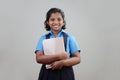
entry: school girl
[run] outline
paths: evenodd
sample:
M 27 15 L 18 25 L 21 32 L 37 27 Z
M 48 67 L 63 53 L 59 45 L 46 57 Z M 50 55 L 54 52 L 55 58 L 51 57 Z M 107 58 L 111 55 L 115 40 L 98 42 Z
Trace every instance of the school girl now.
M 52 8 L 47 12 L 46 17 L 46 19 L 44 23 L 45 27 L 45 29 L 49 32 L 41 36 L 39 40 L 35 51 L 36 55 L 36 59 L 37 63 L 42 64 L 42 67 L 41 67 L 39 75 L 38 80 L 75 80 L 74 73 L 72 66 L 76 65 L 80 63 L 80 48 L 79 48 L 77 43 L 74 37 L 63 30 L 67 29 L 66 28 L 66 25 L 64 13 L 61 9 L 57 8 Z M 59 54 L 49 55 L 44 55 L 43 40 L 51 38 L 55 38 L 58 37 L 63 37 L 65 46 L 65 52 L 57 53 Z M 52 67 L 49 69 L 47 69 L 45 65 L 47 65 L 48 64 Z

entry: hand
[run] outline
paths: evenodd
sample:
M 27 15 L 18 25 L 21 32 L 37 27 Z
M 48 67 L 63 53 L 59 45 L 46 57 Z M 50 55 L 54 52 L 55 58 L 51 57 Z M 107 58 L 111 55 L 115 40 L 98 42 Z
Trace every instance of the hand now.
M 63 60 L 59 60 L 61 61 L 56 61 L 51 64 L 51 66 L 52 70 L 61 69 L 63 66 Z

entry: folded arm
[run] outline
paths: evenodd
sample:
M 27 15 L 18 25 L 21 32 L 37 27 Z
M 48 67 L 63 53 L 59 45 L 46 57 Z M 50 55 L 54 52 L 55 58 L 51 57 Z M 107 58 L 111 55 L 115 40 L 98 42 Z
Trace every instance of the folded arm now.
M 68 57 L 68 53 L 66 52 L 64 52 L 52 55 L 44 55 L 43 51 L 37 51 L 36 54 L 36 60 L 38 63 L 45 64 L 50 64 L 54 62 L 60 60 L 69 58 Z
M 71 66 L 75 65 L 80 63 L 81 59 L 80 58 L 80 52 L 77 52 L 73 54 L 71 58 L 67 59 L 65 59 L 53 62 L 51 65 L 53 70 L 56 69 L 60 69 L 64 66 L 68 67 Z

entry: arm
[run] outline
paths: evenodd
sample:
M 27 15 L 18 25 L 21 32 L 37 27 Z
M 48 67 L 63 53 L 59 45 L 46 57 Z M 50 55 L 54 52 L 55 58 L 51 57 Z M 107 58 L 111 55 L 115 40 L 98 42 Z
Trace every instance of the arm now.
M 66 52 L 60 53 L 53 55 L 43 55 L 45 54 L 41 51 L 37 51 L 36 54 L 36 59 L 37 63 L 47 64 L 51 64 L 52 62 L 64 59 L 68 58 L 68 53 Z
M 66 59 L 63 60 L 63 66 L 72 66 L 80 63 L 81 59 L 80 58 L 80 54 L 81 53 L 77 52 L 73 54 L 72 58 Z
M 81 59 L 80 58 L 80 52 L 77 52 L 73 54 L 72 58 L 60 60 L 61 61 L 57 61 L 53 63 L 52 62 L 52 66 L 51 64 L 53 70 L 56 69 L 60 69 L 64 66 L 68 67 L 71 66 L 75 65 L 80 63 Z

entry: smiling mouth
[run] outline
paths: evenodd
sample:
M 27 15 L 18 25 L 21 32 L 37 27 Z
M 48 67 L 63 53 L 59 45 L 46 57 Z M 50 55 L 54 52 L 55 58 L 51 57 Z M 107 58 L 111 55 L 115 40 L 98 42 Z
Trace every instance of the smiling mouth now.
M 53 27 L 57 27 L 56 28 L 60 26 L 58 25 L 53 25 Z
M 59 26 L 52 26 L 56 28 Z

